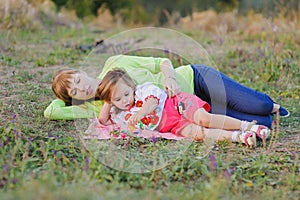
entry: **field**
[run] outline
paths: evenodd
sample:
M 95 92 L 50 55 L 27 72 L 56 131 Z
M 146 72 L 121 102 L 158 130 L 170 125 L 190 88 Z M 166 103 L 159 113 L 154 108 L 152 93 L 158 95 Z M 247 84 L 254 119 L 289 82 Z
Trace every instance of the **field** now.
M 147 173 L 129 173 L 107 167 L 101 163 L 86 150 L 78 136 L 80 133 L 72 121 L 52 121 L 44 118 L 43 111 L 55 97 L 51 90 L 52 74 L 62 67 L 79 68 L 88 54 L 81 48 L 87 48 L 98 40 L 107 38 L 129 28 L 118 28 L 108 31 L 96 31 L 89 26 L 69 27 L 54 24 L 46 25 L 44 29 L 30 30 L 22 29 L 6 30 L 2 29 L 0 33 L 0 95 L 1 99 L 0 106 L 1 117 L 0 126 L 0 199 L 300 199 L 299 157 L 300 125 L 299 120 L 300 36 L 299 21 L 282 18 L 272 22 L 271 28 L 266 28 L 261 19 L 250 16 L 239 24 L 256 21 L 252 26 L 239 25 L 232 31 L 212 30 L 172 27 L 201 44 L 207 51 L 218 69 L 237 81 L 243 84 L 268 94 L 277 102 L 289 109 L 291 116 L 278 121 L 274 115 L 273 138 L 268 140 L 265 147 L 260 143 L 256 149 L 250 149 L 238 144 L 217 143 L 214 149 L 205 157 L 199 158 L 203 147 L 202 143 L 193 142 L 181 157 L 171 162 L 164 168 Z M 154 147 L 159 148 L 170 143 L 164 140 L 152 141 L 132 139 L 126 143 L 135 146 L 143 145 L 146 150 Z M 121 141 L 120 146 L 125 146 Z

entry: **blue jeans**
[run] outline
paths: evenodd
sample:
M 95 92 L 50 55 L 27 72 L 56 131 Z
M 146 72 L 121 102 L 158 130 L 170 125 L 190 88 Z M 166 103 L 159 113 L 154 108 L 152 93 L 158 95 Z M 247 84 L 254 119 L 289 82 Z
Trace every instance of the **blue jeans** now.
M 250 88 L 246 87 L 231 79 L 224 74 L 212 68 L 202 65 L 196 64 L 191 66 L 194 72 L 194 91 L 197 96 L 211 105 L 211 113 L 220 114 L 224 114 L 238 119 L 243 120 L 249 121 L 256 120 L 258 124 L 264 125 L 271 128 L 272 122 L 271 111 L 273 110 L 273 106 L 274 102 L 268 95 L 254 90 Z

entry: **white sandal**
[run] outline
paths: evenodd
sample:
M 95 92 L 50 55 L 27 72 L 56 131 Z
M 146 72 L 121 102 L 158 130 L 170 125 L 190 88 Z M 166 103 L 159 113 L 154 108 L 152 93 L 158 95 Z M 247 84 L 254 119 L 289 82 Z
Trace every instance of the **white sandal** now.
M 256 125 L 256 121 L 255 120 L 251 122 L 248 126 L 245 131 L 250 131 L 255 133 L 258 138 L 264 141 L 268 138 L 271 132 L 271 130 L 267 127 L 263 125 Z
M 254 132 L 250 131 L 245 131 L 247 132 L 242 132 L 238 134 L 237 141 L 240 143 L 242 143 L 249 147 L 253 148 L 256 147 L 256 134 Z

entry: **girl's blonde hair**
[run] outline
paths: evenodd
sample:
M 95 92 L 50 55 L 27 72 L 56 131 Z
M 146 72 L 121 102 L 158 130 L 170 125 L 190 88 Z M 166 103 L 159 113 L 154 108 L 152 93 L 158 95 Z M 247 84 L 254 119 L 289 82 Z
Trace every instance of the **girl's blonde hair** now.
M 131 87 L 134 91 L 136 86 L 134 82 L 130 77 L 124 70 L 117 68 L 113 70 L 108 72 L 104 77 L 99 85 L 97 89 L 96 96 L 97 97 L 101 100 L 103 100 L 109 103 L 111 103 L 112 92 L 116 86 L 116 85 L 121 78 L 129 87 Z
M 54 75 L 52 85 L 52 89 L 53 91 L 57 97 L 65 102 L 66 106 L 77 105 L 82 104 L 87 101 L 98 100 L 96 99 L 98 98 L 94 98 L 86 100 L 86 101 L 82 100 L 78 100 L 71 97 L 68 92 L 68 89 L 70 89 L 71 82 L 69 81 L 73 75 L 80 72 L 79 70 L 69 69 L 64 69 L 57 71 Z

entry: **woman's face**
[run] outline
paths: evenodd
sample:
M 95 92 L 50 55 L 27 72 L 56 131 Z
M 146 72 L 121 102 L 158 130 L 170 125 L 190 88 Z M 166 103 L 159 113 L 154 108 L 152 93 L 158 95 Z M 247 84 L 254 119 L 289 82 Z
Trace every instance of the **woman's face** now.
M 95 97 L 95 94 L 100 80 L 95 79 L 90 77 L 83 71 L 79 71 L 78 73 L 72 74 L 70 80 L 69 78 L 70 84 L 70 88 L 68 89 L 68 93 L 70 96 L 71 97 L 78 100 L 87 100 Z
M 121 110 L 128 110 L 134 103 L 134 92 L 133 88 L 129 87 L 122 79 L 120 79 L 112 92 L 111 103 Z

